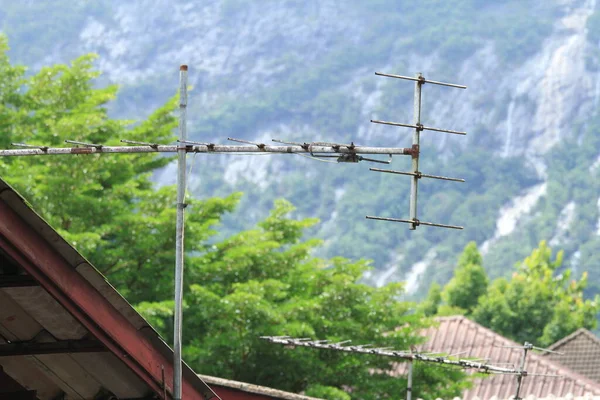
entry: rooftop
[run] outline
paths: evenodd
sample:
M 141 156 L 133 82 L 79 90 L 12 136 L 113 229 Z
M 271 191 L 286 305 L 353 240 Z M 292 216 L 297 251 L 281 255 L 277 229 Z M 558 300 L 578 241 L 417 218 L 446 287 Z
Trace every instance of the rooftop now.
M 566 367 L 600 384 L 600 339 L 591 332 L 584 328 L 580 328 L 579 330 L 551 345 L 549 349 L 563 353 L 562 355 L 553 353 L 548 353 L 545 357 L 550 360 Z
M 460 353 L 462 358 L 484 358 L 491 364 L 518 367 L 523 351 L 517 348 L 507 348 L 502 346 L 522 346 L 462 316 L 436 318 L 437 324 L 421 332 L 427 339 L 422 345 L 417 346 L 417 350 L 424 353 L 428 352 L 453 354 Z M 533 396 L 537 398 L 593 395 L 600 396 L 600 384 L 585 377 L 546 357 L 530 352 L 527 357 L 525 368 L 529 374 L 560 375 L 560 377 L 529 376 L 524 378 L 521 393 L 521 397 Z M 516 377 L 507 375 L 495 375 L 481 379 L 475 379 L 473 388 L 463 393 L 463 399 L 468 400 L 483 399 L 508 399 L 515 395 L 517 382 Z M 404 366 L 400 364 L 396 372 L 403 373 Z

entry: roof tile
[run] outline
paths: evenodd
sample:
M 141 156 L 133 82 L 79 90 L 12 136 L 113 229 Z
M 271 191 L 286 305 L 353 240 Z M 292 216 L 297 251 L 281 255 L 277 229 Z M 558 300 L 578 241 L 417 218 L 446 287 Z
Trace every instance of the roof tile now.
M 570 335 L 560 340 L 551 346 L 550 349 L 564 354 L 549 353 L 544 357 L 550 360 L 574 371 L 597 383 L 600 383 L 600 340 L 593 333 L 586 329 L 581 328 Z
M 438 325 L 424 330 L 422 335 L 429 339 L 416 348 L 421 352 L 431 352 L 453 354 L 465 352 L 461 357 L 466 358 L 484 358 L 489 359 L 489 363 L 498 365 L 508 363 L 518 369 L 523 350 L 516 348 L 507 348 L 501 346 L 518 346 L 520 345 L 462 316 L 436 318 Z M 557 378 L 537 376 L 529 376 L 524 378 L 521 393 L 522 397 L 544 398 L 552 396 L 562 398 L 568 395 L 575 396 L 593 395 L 600 396 L 600 384 L 581 375 L 547 357 L 534 353 L 528 353 L 525 369 L 531 374 L 561 375 Z M 517 383 L 516 377 L 504 375 L 495 375 L 486 378 L 474 380 L 474 386 L 463 393 L 463 400 L 489 400 L 495 397 L 499 399 L 508 399 L 515 395 Z M 405 370 L 405 364 L 397 364 L 394 374 L 403 374 Z M 594 360 L 600 360 L 600 345 L 598 345 L 599 354 Z

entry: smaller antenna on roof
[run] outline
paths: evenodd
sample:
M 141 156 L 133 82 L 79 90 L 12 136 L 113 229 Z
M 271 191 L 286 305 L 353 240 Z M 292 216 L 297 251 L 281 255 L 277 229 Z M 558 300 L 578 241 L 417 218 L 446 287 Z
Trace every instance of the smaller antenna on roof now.
M 272 343 L 284 345 L 285 348 L 294 349 L 297 347 L 305 347 L 330 350 L 353 353 L 369 354 L 404 359 L 408 362 L 407 392 L 406 399 L 411 400 L 412 394 L 413 372 L 413 363 L 416 361 L 439 364 L 449 366 L 453 366 L 461 368 L 469 368 L 486 373 L 517 375 L 521 376 L 525 372 L 520 369 L 502 367 L 502 366 L 489 364 L 486 362 L 464 359 L 453 359 L 449 358 L 463 353 L 459 353 L 448 356 L 444 356 L 439 353 L 421 353 L 417 351 L 411 346 L 411 350 L 395 350 L 385 347 L 375 347 L 371 344 L 359 345 L 343 345 L 351 342 L 351 340 L 347 340 L 335 343 L 331 343 L 327 340 L 313 340 L 309 338 L 294 338 L 287 336 L 264 336 L 259 338 L 268 341 Z
M 544 352 L 562 354 L 548 349 L 537 347 L 532 344 L 526 341 L 523 346 L 494 346 L 496 347 L 518 349 L 522 349 L 523 352 L 520 363 L 520 373 L 517 374 L 517 386 L 515 395 L 514 400 L 523 400 L 519 396 L 521 391 L 523 378 L 526 376 L 532 376 L 555 377 L 560 377 L 560 375 L 544 374 L 528 374 L 525 368 L 525 364 L 527 356 L 529 351 L 535 349 Z

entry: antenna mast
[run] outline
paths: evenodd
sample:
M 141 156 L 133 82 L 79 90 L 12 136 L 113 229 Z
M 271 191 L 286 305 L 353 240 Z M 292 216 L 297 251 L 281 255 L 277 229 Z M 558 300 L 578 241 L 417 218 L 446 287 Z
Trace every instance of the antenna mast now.
M 186 157 L 187 153 L 184 145 L 180 144 L 178 150 L 177 202 L 176 235 L 176 256 L 175 279 L 175 303 L 174 326 L 174 381 L 173 394 L 175 400 L 181 400 L 182 394 L 182 312 L 183 290 L 184 256 L 184 218 L 185 214 L 186 168 Z M 183 144 L 187 139 L 187 65 L 180 66 L 180 105 L 179 128 L 179 142 Z

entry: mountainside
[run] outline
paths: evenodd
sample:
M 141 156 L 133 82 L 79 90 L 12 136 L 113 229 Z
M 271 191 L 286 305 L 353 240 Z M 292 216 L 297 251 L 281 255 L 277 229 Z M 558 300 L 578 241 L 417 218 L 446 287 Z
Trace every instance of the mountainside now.
M 424 85 L 422 121 L 426 125 L 469 132 L 465 138 L 431 131 L 422 133 L 421 170 L 426 173 L 466 178 L 466 184 L 421 180 L 418 215 L 425 221 L 465 225 L 461 232 L 423 227 L 411 232 L 406 225 L 365 220 L 365 214 L 407 218 L 409 178 L 369 172 L 369 164 L 329 164 L 290 156 L 190 156 L 192 193 L 202 198 L 242 190 L 246 194 L 237 212 L 226 220 L 226 233 L 247 226 L 264 216 L 275 198 L 285 197 L 297 205 L 299 216 L 317 216 L 323 221 L 313 233 L 325 240 L 324 254 L 373 259 L 375 268 L 368 280 L 377 285 L 389 280 L 406 280 L 409 292 L 419 296 L 432 280 L 448 281 L 458 253 L 470 239 L 480 244 L 490 276 L 504 275 L 541 240 L 548 240 L 552 247 L 565 249 L 567 263 L 578 272 L 590 271 L 590 293 L 600 289 L 600 119 L 597 112 L 600 99 L 600 14 L 594 0 L 486 0 L 358 1 L 317 0 L 269 2 L 226 0 L 211 2 L 148 0 L 80 2 L 14 2 L 0 0 L 0 25 L 9 38 L 13 61 L 36 67 L 66 61 L 87 52 L 99 53 L 98 68 L 105 73 L 98 84 L 116 83 L 122 86 L 120 100 L 112 108 L 113 115 L 131 119 L 146 114 L 178 90 L 178 64 L 190 64 L 190 134 L 195 140 L 224 142 L 228 136 L 267 143 L 273 138 L 300 141 L 354 142 L 361 145 L 410 147 L 412 133 L 408 129 L 370 124 L 372 118 L 411 123 L 413 83 L 375 76 L 374 71 L 410 75 L 420 72 L 431 79 L 468 85 L 467 91 Z M 174 168 L 167 168 L 155 177 L 161 183 L 175 182 Z M 398 156 L 391 169 L 409 170 L 410 160 Z

